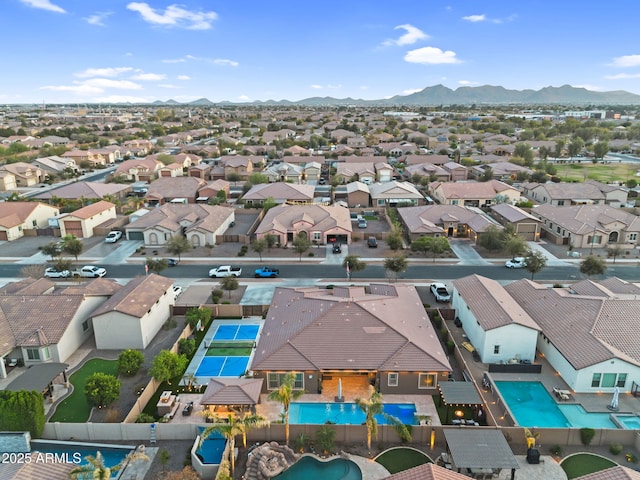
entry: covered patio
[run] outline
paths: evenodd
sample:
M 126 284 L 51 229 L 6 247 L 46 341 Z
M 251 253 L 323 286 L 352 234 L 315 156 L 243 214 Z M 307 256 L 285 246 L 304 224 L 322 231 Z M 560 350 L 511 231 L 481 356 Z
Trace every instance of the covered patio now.
M 473 382 L 440 382 L 438 385 L 441 405 L 446 406 L 446 414 L 445 423 L 456 425 L 473 425 L 477 426 L 481 422 L 485 425 L 486 417 L 483 408 L 484 403 L 477 390 Z M 469 415 L 469 411 L 473 412 L 470 418 L 464 418 Z M 454 418 L 452 420 L 452 413 Z
M 447 444 L 452 469 L 460 473 L 470 474 L 473 478 L 488 479 L 497 478 L 503 469 L 511 470 L 511 480 L 515 480 L 515 471 L 520 467 L 518 462 L 507 442 L 502 431 L 491 429 L 472 429 L 459 427 L 444 429 L 444 433 Z
M 34 390 L 42 393 L 45 398 L 53 396 L 53 384 L 55 379 L 61 375 L 62 383 L 67 384 L 68 380 L 66 372 L 69 365 L 65 363 L 44 363 L 42 364 L 35 364 L 30 367 L 21 375 L 7 385 L 6 390 L 14 391 L 27 390 Z
M 260 395 L 264 379 L 242 378 L 228 378 L 219 377 L 210 380 L 208 385 L 200 400 L 200 404 L 204 407 L 203 414 L 206 418 L 207 423 L 214 422 L 216 418 L 222 417 L 225 418 L 229 415 L 241 414 L 250 411 L 255 413 L 255 406 L 260 402 Z

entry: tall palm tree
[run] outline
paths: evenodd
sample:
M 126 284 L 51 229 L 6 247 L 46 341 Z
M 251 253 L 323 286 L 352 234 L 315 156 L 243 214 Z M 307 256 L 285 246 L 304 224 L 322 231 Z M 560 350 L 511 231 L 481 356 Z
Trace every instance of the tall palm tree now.
M 286 374 L 279 388 L 273 391 L 269 395 L 269 399 L 280 402 L 283 406 L 283 414 L 285 422 L 285 442 L 287 446 L 289 443 L 289 410 L 291 402 L 304 394 L 304 390 L 294 390 L 294 386 L 296 378 L 296 374 L 292 372 Z
M 85 460 L 89 463 L 74 468 L 69 473 L 69 478 L 80 480 L 109 480 L 112 474 L 119 471 L 125 467 L 128 463 L 136 461 L 149 461 L 149 457 L 144 453 L 137 451 L 133 452 L 128 455 L 119 463 L 112 467 L 107 467 L 104 462 L 104 458 L 99 450 L 95 457 L 86 455 Z
M 242 429 L 242 433 L 243 447 L 246 448 L 247 446 L 247 432 L 253 428 L 260 428 L 267 425 L 269 423 L 265 417 L 255 414 L 247 413 L 242 416 L 239 419 Z
M 355 402 L 365 415 L 365 422 L 367 429 L 367 445 L 369 452 L 371 449 L 371 443 L 372 437 L 377 439 L 378 427 L 378 423 L 374 415 L 382 415 L 389 424 L 391 424 L 400 437 L 403 442 L 411 440 L 411 433 L 408 427 L 395 417 L 384 412 L 384 407 L 382 399 L 382 394 L 376 391 L 374 387 L 370 385 L 369 390 L 369 398 L 365 399 L 356 398 Z
M 229 414 L 228 419 L 228 423 L 221 423 L 207 428 L 201 433 L 199 445 L 201 447 L 203 443 L 213 432 L 217 432 L 223 435 L 229 444 L 231 475 L 233 477 L 235 462 L 234 454 L 235 444 L 235 437 L 238 435 L 243 434 L 244 430 L 241 421 L 233 415 Z

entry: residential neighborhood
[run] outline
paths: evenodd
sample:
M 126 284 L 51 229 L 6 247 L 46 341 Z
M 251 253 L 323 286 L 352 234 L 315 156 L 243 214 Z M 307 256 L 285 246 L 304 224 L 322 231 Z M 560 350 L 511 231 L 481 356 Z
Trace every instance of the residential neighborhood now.
M 128 463 L 121 478 L 165 478 L 164 464 L 178 472 L 184 459 L 200 478 L 304 478 L 306 470 L 292 477 L 256 473 L 273 464 L 292 475 L 311 457 L 338 463 L 366 478 L 523 478 L 568 479 L 563 462 L 590 447 L 622 475 L 634 475 L 638 453 L 640 359 L 637 314 L 640 310 L 638 178 L 640 174 L 640 132 L 634 111 L 606 111 L 599 121 L 559 111 L 551 116 L 501 110 L 449 108 L 392 112 L 372 107 L 262 107 L 227 109 L 216 106 L 137 107 L 113 106 L 100 114 L 118 128 L 95 129 L 93 114 L 53 108 L 47 113 L 10 106 L 0 109 L 0 144 L 20 154 L 0 156 L 0 393 L 17 396 L 36 393 L 38 426 L 1 424 L 0 445 L 37 445 L 39 439 L 121 445 Z M 39 478 L 34 466 L 8 466 L 0 463 L 1 478 Z M 384 458 L 397 450 L 415 456 L 415 465 L 393 468 Z M 58 465 L 60 478 L 68 477 L 73 466 Z M 96 139 L 78 135 L 89 129 Z

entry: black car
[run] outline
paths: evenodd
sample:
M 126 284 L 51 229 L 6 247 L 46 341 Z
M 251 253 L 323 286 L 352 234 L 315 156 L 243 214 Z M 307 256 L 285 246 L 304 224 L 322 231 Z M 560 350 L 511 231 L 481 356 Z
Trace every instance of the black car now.
M 179 262 L 177 259 L 176 259 L 171 258 L 167 259 L 167 265 L 172 267 L 173 266 L 177 266 Z
M 368 239 L 367 243 L 369 248 L 377 248 L 378 245 L 377 242 L 376 238 L 373 236 L 369 236 Z
M 333 253 L 341 253 L 341 244 L 337 243 L 334 243 L 332 249 Z

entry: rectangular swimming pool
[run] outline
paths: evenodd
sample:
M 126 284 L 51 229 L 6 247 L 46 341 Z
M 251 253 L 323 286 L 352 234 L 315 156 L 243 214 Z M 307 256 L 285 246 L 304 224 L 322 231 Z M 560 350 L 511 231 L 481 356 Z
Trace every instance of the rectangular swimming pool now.
M 290 423 L 295 424 L 323 424 L 330 422 L 337 424 L 361 424 L 365 422 L 365 415 L 359 407 L 354 403 L 309 403 L 297 402 L 290 405 L 289 415 Z M 398 419 L 401 423 L 411 425 L 417 424 L 417 420 L 415 416 L 416 409 L 415 404 L 401 404 L 385 403 L 383 409 L 384 413 L 392 416 Z M 390 423 L 382 414 L 375 417 L 379 424 L 388 424 Z
M 618 427 L 611 421 L 609 413 L 587 413 L 580 404 L 572 404 L 558 405 L 541 382 L 513 381 L 494 381 L 495 384 L 512 413 L 517 424 L 524 427 L 538 427 L 561 428 L 571 427 L 580 428 L 586 427 L 593 428 L 618 429 Z

